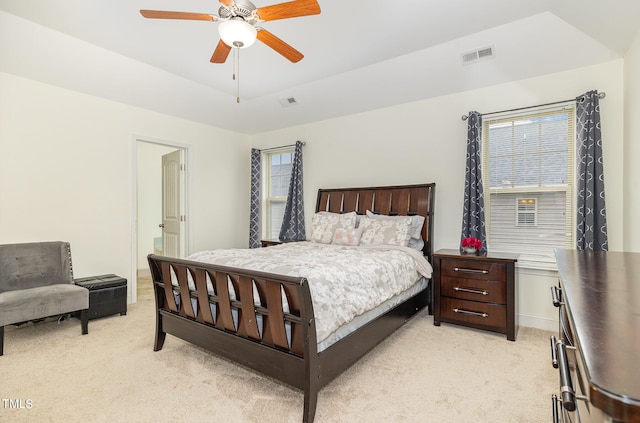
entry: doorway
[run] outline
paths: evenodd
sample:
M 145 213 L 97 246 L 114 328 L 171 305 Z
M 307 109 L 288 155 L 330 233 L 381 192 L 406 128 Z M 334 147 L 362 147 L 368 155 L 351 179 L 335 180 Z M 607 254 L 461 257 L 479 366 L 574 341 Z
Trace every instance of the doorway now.
M 146 256 L 151 253 L 183 257 L 188 254 L 189 226 L 187 217 L 190 179 L 190 146 L 178 143 L 144 137 L 133 137 L 133 176 L 134 180 L 132 206 L 132 261 L 131 302 L 137 302 L 137 277 L 146 277 L 150 274 Z M 171 230 L 171 234 L 166 236 L 163 225 Z M 165 198 L 168 192 L 170 199 Z

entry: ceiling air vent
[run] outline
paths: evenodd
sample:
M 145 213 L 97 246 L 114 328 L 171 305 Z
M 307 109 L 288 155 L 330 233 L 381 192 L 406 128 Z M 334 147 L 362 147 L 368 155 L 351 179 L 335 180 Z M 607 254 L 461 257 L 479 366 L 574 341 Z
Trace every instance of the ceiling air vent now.
M 485 60 L 494 57 L 495 53 L 493 46 L 490 46 L 477 49 L 469 52 L 463 53 L 462 58 L 463 64 L 468 64 L 476 62 L 480 60 Z
M 280 99 L 279 101 L 283 108 L 284 107 L 288 107 L 299 104 L 295 98 L 294 97 L 290 97 L 288 98 Z

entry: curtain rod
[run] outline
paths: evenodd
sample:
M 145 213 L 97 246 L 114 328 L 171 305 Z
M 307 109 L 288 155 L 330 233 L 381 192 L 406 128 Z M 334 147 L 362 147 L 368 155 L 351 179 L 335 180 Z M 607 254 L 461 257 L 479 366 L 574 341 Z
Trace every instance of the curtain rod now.
M 518 108 L 493 112 L 482 114 L 479 116 L 486 116 L 503 113 L 523 110 L 540 107 L 548 106 L 565 103 L 577 100 L 575 99 L 571 99 L 542 104 L 538 105 Z M 599 99 L 605 99 L 606 95 L 605 91 L 598 94 Z M 464 115 L 460 118 L 464 121 L 468 120 L 468 115 Z M 584 100 L 584 95 L 581 96 Z
M 297 144 L 293 144 L 291 145 L 285 145 L 277 147 L 267 148 L 269 149 L 259 150 L 262 152 L 267 152 L 282 149 L 290 147 L 295 147 L 296 145 Z M 307 142 L 303 141 L 302 141 L 302 145 L 305 146 Z

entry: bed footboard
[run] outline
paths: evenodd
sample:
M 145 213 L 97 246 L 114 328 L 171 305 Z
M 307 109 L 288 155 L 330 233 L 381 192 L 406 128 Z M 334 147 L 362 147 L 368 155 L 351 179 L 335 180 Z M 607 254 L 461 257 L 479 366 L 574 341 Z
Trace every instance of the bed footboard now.
M 292 277 L 153 255 L 148 256 L 153 281 L 156 306 L 156 327 L 154 351 L 161 351 L 168 333 L 197 345 L 240 364 L 258 371 L 304 391 L 304 407 L 303 422 L 312 423 L 315 414 L 319 385 L 316 331 L 311 297 L 307 280 L 301 277 Z

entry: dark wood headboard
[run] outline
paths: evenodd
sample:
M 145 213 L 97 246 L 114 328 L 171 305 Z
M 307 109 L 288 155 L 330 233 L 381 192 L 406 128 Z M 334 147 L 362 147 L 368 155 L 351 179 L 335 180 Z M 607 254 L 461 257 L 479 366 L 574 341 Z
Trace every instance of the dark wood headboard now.
M 433 250 L 433 223 L 434 215 L 435 183 L 413 185 L 355 188 L 319 189 L 316 206 L 316 212 L 323 211 L 338 213 L 346 213 L 354 211 L 361 215 L 366 214 L 366 210 L 370 210 L 374 213 L 393 216 L 420 215 L 425 217 L 425 223 L 422 230 L 422 236 L 424 243 L 423 254 L 431 261 Z

